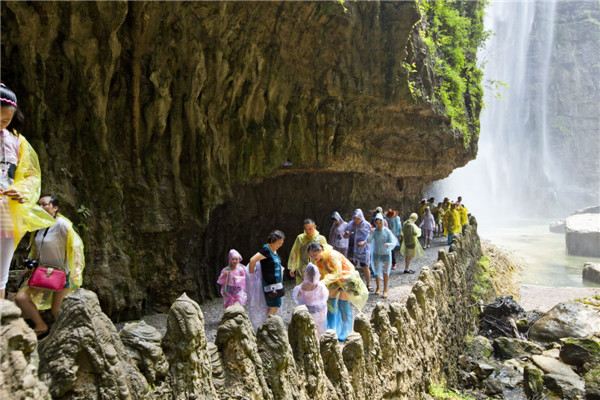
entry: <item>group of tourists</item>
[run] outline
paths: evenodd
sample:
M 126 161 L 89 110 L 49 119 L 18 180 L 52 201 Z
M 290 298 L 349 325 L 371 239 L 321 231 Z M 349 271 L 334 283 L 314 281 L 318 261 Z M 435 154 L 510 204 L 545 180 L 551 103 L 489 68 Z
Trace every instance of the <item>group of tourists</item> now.
M 309 218 L 303 221 L 303 232 L 297 236 L 291 249 L 287 265 L 290 276 L 295 278 L 296 286 L 293 291 L 293 298 L 296 303 L 306 305 L 315 322 L 317 333 L 321 336 L 326 329 L 333 329 L 337 334 L 339 340 L 344 341 L 353 328 L 353 304 L 359 311 L 365 306 L 370 292 L 387 299 L 390 272 L 396 268 L 395 248 L 401 247 L 399 251 L 405 258 L 404 274 L 415 274 L 410 267 L 411 259 L 425 257 L 425 252 L 418 238 L 423 237 L 425 249 L 431 246 L 434 236 L 443 232 L 458 233 L 454 225 L 462 220 L 456 204 L 446 199 L 436 206 L 433 199 L 421 201 L 417 212 L 412 213 L 403 224 L 397 211 L 391 208 L 384 214 L 381 207 L 374 208 L 372 221 L 367 221 L 361 208 L 354 210 L 351 221 L 346 222 L 336 210 L 331 216 L 332 224 L 328 238 L 319 233 L 315 221 Z M 229 253 L 229 265 L 222 270 L 217 282 L 220 286 L 225 308 L 237 302 L 248 307 L 249 316 L 256 331 L 268 316 L 276 314 L 281 306 L 285 291 L 283 286 L 284 268 L 277 251 L 283 244 L 286 235 L 276 229 L 267 237 L 267 242 L 250 260 L 248 268 L 241 264 L 242 256 L 233 248 Z M 375 289 L 371 284 L 371 278 L 375 278 Z M 363 270 L 363 279 L 358 271 Z
M 34 322 L 34 330 L 39 337 L 47 333 L 48 327 L 40 315 L 39 310 L 50 309 L 54 318 L 62 301 L 69 292 L 81 286 L 84 266 L 83 242 L 74 230 L 71 222 L 59 212 L 59 202 L 56 197 L 49 195 L 40 196 L 41 186 L 41 172 L 37 155 L 33 148 L 20 133 L 24 123 L 24 116 L 19 107 L 15 93 L 0 83 L 0 280 L 0 298 L 4 298 L 10 267 L 15 249 L 26 232 L 33 232 L 29 245 L 29 257 L 26 261 L 26 269 L 15 299 L 17 305 L 21 308 L 23 317 Z

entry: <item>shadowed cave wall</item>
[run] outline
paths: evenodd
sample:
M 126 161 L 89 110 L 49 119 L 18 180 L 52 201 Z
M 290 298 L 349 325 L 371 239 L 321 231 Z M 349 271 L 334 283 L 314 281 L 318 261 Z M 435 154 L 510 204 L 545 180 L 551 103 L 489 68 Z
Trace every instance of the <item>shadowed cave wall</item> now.
M 413 99 L 403 62 L 418 65 L 419 80 L 434 88 L 437 80 L 418 31 L 426 26 L 416 3 L 410 2 L 205 2 L 2 2 L 2 80 L 16 91 L 27 121 L 24 133 L 38 153 L 43 171 L 43 192 L 59 196 L 63 212 L 73 220 L 86 245 L 85 287 L 98 293 L 103 310 L 115 320 L 137 318 L 145 310 L 164 310 L 184 291 L 198 302 L 216 295 L 216 277 L 231 247 L 239 249 L 247 262 L 272 228 L 282 229 L 289 239 L 281 250 L 285 260 L 304 217 L 315 217 L 322 233 L 327 234 L 333 209 L 348 218 L 354 208 L 371 209 L 377 205 L 396 208 L 408 214 L 427 184 L 444 177 L 476 156 L 476 141 L 467 146 L 438 105 Z M 478 108 L 467 114 L 478 116 Z

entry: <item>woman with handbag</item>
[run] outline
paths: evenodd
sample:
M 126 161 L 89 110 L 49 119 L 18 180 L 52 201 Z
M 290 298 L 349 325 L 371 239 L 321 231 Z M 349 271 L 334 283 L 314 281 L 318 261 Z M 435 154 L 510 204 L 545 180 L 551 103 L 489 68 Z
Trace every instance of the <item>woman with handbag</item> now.
M 52 314 L 56 319 L 58 308 L 67 294 L 81 286 L 84 262 L 83 242 L 74 230 L 71 222 L 58 212 L 58 199 L 52 196 L 46 195 L 40 198 L 38 204 L 56 220 L 55 224 L 47 228 L 39 230 L 34 233 L 29 257 L 37 259 L 39 265 L 31 274 L 24 286 L 20 288 L 16 298 L 16 304 L 21 308 L 23 318 L 32 320 L 34 324 L 34 330 L 38 336 L 45 333 L 48 329 L 38 310 L 44 310 L 50 308 Z M 53 273 L 65 280 L 61 287 L 53 287 L 54 282 L 47 283 L 34 279 L 43 271 L 42 279 L 51 279 Z
M 41 174 L 37 155 L 25 138 L 19 132 L 24 124 L 24 117 L 17 104 L 16 94 L 0 83 L 0 298 L 4 298 L 9 271 L 14 251 L 21 239 L 27 231 L 32 231 L 50 226 L 55 220 L 35 204 L 40 194 L 41 180 Z
M 263 291 L 268 309 L 268 315 L 275 315 L 282 303 L 282 297 L 286 294 L 283 285 L 283 269 L 281 265 L 281 260 L 276 251 L 283 245 L 285 237 L 284 233 L 278 230 L 274 230 L 269 235 L 266 244 L 251 258 L 248 266 L 250 274 L 254 274 L 256 263 L 260 261 L 262 273 Z

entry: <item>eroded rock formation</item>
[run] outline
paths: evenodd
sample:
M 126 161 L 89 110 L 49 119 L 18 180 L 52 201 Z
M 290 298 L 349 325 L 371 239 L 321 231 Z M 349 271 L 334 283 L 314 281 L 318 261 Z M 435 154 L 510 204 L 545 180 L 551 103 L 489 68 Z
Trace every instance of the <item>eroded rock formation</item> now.
M 121 341 L 114 325 L 101 309 L 96 295 L 89 290 L 79 289 L 66 297 L 60 307 L 56 321 L 53 325 L 48 336 L 39 344 L 40 364 L 39 376 L 49 387 L 53 399 L 83 398 L 92 400 L 109 398 L 122 400 L 145 399 L 148 391 L 148 384 L 134 364 Z
M 52 400 L 48 388 L 38 377 L 38 367 L 39 361 L 36 336 L 32 329 L 20 318 L 21 310 L 11 301 L 0 299 L 0 399 L 27 399 Z
M 139 319 L 144 307 L 165 310 L 184 292 L 197 301 L 216 295 L 215 279 L 227 250 L 234 246 L 245 256 L 253 254 L 271 229 L 280 228 L 291 236 L 310 215 L 325 229 L 334 208 L 347 215 L 356 207 L 373 207 L 375 201 L 408 212 L 427 184 L 445 176 L 475 157 L 476 144 L 466 148 L 461 135 L 450 127 L 451 119 L 429 101 L 434 71 L 425 61 L 429 51 L 413 27 L 423 18 L 416 2 L 100 2 L 2 2 L 1 7 L 2 79 L 17 92 L 28 121 L 24 132 L 39 154 L 43 172 L 43 189 L 61 198 L 61 209 L 72 218 L 85 243 L 87 262 L 83 285 L 97 293 L 104 311 L 115 320 Z M 421 101 L 412 98 L 406 67 L 417 54 L 424 84 Z M 478 124 L 479 104 L 466 111 L 470 127 Z M 281 250 L 284 259 L 291 245 L 287 242 Z
M 167 330 L 163 339 L 162 345 L 169 364 L 169 371 L 170 389 L 175 400 L 183 400 L 191 398 L 210 400 L 217 399 L 217 394 L 213 383 L 212 360 L 208 350 L 204 324 L 204 318 L 199 305 L 184 294 L 173 303 L 167 319 Z

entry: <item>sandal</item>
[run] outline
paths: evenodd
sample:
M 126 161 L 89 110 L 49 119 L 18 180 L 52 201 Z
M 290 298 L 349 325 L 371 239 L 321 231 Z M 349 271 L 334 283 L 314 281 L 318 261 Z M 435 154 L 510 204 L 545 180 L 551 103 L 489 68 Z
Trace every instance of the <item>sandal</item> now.
M 376 291 L 374 294 L 376 295 L 380 295 L 380 290 L 378 287 Z
M 372 293 L 373 292 L 373 288 L 371 286 L 367 286 L 367 289 L 369 293 Z
M 48 335 L 49 331 L 49 330 L 47 327 L 45 330 L 39 331 L 34 330 L 35 335 L 36 333 L 37 339 L 38 341 L 44 338 Z
M 388 293 L 387 290 L 383 292 L 382 298 L 386 299 L 388 297 Z
M 408 269 L 410 270 L 406 270 L 405 269 L 404 274 L 414 274 L 415 272 L 415 271 Z

